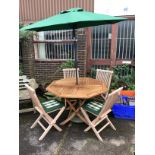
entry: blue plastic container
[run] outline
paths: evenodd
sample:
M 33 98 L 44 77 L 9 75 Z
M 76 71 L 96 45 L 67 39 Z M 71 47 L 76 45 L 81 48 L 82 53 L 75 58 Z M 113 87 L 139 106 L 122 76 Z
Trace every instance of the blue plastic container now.
M 122 103 L 115 103 L 112 108 L 112 112 L 115 118 L 129 119 L 134 120 L 135 120 L 135 106 L 120 104 Z

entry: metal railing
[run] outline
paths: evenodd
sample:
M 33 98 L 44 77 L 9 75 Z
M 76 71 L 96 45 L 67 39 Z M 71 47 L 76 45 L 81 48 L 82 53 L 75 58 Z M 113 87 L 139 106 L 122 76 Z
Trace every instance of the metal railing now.
M 49 59 L 56 60 L 71 60 L 75 59 L 75 53 L 73 47 L 73 42 L 74 40 L 72 38 L 72 30 L 57 30 L 53 31 L 39 32 L 38 31 L 37 36 L 36 35 L 34 42 L 36 47 L 36 42 L 37 44 L 37 58 L 45 60 L 51 60 Z M 78 34 L 82 34 L 84 33 L 83 29 L 79 29 L 78 32 Z
M 135 57 L 135 38 L 134 34 L 135 28 L 135 21 L 133 20 L 129 20 L 125 21 L 118 23 L 118 30 L 117 39 L 116 58 L 119 59 L 134 59 Z M 104 25 L 100 26 L 97 26 L 93 27 L 92 32 L 92 49 L 91 58 L 94 59 L 110 59 L 111 41 L 112 34 L 111 29 L 111 25 Z
M 107 70 L 105 69 L 109 70 L 110 66 L 106 65 L 92 65 L 92 69 L 96 69 L 94 70 L 99 69 L 104 69 Z
M 135 38 L 134 34 L 136 33 L 134 33 L 135 27 L 135 21 L 133 20 L 128 20 L 126 21 L 125 21 L 118 23 L 118 30 L 117 41 L 117 45 L 116 58 L 119 59 L 134 59 L 135 57 Z
M 92 32 L 92 53 L 91 55 L 92 59 L 108 59 L 110 58 L 110 54 L 111 38 L 111 25 L 100 25 L 102 26 L 97 26 L 93 27 Z
M 73 50 L 73 41 L 71 41 L 72 39 L 72 30 L 65 30 L 67 31 L 61 30 L 56 30 L 58 31 L 53 31 L 39 32 L 38 34 L 38 57 L 40 59 L 45 59 L 45 60 L 49 59 L 70 60 L 71 60 L 75 58 L 75 52 Z M 69 41 L 65 42 L 63 42 L 67 40 Z M 39 42 L 39 41 L 43 41 L 41 42 Z

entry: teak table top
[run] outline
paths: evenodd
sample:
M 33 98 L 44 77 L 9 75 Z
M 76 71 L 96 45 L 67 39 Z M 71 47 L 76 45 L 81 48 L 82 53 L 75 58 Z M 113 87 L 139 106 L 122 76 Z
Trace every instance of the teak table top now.
M 69 78 L 57 80 L 52 82 L 46 89 L 49 92 L 59 97 L 64 98 L 72 98 L 87 99 L 107 92 L 107 88 L 106 88 L 105 84 L 95 79 L 86 77 L 82 77 L 84 78 L 79 78 L 79 84 L 77 85 L 75 84 L 76 80 L 75 78 Z

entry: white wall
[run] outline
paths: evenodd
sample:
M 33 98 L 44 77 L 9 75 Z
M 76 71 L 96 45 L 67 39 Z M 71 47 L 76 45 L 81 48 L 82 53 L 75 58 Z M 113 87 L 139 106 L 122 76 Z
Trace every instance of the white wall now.
M 94 0 L 94 11 L 95 13 L 99 13 L 111 15 L 115 16 L 120 15 L 135 15 L 135 9 L 134 0 Z

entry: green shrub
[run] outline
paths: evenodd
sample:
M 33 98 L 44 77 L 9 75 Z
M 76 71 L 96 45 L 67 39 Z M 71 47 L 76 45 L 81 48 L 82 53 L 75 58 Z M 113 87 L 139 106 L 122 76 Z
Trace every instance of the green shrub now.
M 96 69 L 94 68 L 93 67 L 90 71 L 90 75 L 92 78 L 96 78 Z
M 24 40 L 31 39 L 32 38 L 35 33 L 36 35 L 36 32 L 32 31 L 19 31 L 19 38 L 20 40 Z M 24 26 L 20 24 L 19 27 L 19 29 L 23 27 Z
M 113 68 L 114 73 L 113 75 L 110 89 L 116 89 L 123 86 L 124 89 L 127 90 L 134 90 L 135 88 L 135 71 L 134 67 L 133 67 L 129 65 L 119 65 L 114 67 Z
M 75 66 L 73 61 L 69 60 L 61 64 L 59 68 L 61 69 L 70 68 L 74 68 L 74 66 Z
M 59 72 L 63 69 L 68 68 L 74 68 L 75 67 L 74 62 L 74 61 L 69 60 L 65 62 L 60 65 L 57 69 L 53 75 L 53 77 Z

